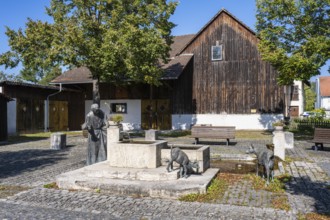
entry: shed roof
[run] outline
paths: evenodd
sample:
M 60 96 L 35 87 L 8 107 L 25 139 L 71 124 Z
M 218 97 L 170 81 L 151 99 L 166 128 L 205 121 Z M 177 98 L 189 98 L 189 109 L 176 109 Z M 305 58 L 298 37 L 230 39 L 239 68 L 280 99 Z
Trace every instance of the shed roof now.
M 0 93 L 0 99 L 3 99 L 7 101 L 7 102 L 12 101 L 14 100 L 10 97 L 2 93 Z
M 319 77 L 320 85 L 320 95 L 324 97 L 330 97 L 330 76 L 322 76 L 324 77 Z
M 5 81 L 0 81 L 0 86 L 6 85 L 17 86 L 26 87 L 35 88 L 44 89 L 55 90 L 59 90 L 60 88 L 57 86 L 48 86 L 37 84 L 28 83 L 24 82 L 14 81 L 3 80 Z M 62 88 L 63 91 L 69 91 L 76 92 L 80 92 L 80 91 L 72 89 L 64 88 Z

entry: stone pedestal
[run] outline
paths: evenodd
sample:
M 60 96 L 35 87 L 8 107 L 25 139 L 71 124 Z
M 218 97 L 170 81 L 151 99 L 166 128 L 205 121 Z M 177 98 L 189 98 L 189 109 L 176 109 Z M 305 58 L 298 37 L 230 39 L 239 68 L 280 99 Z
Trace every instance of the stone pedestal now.
M 280 159 L 285 160 L 285 147 L 284 140 L 285 140 L 284 136 L 284 132 L 282 131 L 274 131 L 273 134 L 274 153 L 274 155 L 279 157 Z
M 121 137 L 120 136 L 120 128 L 117 126 L 110 126 L 107 130 L 107 143 L 115 143 L 119 142 Z
M 50 148 L 55 150 L 59 150 L 65 148 L 66 146 L 66 134 L 62 133 L 52 133 L 51 135 L 50 144 Z
M 153 129 L 149 129 L 151 130 L 146 130 L 145 133 L 145 140 L 148 141 L 154 141 L 158 140 L 158 131 Z
M 285 148 L 288 149 L 293 149 L 294 147 L 294 134 L 291 132 L 284 132 L 285 144 Z

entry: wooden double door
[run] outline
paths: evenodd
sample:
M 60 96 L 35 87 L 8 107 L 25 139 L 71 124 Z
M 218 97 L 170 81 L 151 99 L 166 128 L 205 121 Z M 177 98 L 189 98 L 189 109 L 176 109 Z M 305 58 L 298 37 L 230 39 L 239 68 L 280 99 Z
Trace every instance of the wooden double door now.
M 44 131 L 45 125 L 45 119 L 47 116 L 45 110 L 45 100 L 25 99 L 17 99 L 17 116 L 16 120 L 17 132 L 22 134 L 23 133 L 35 133 Z M 51 132 L 56 131 L 66 131 L 68 128 L 68 101 L 49 101 L 49 129 Z
M 167 130 L 171 129 L 171 115 L 170 100 L 166 99 L 158 99 L 156 100 L 142 100 L 141 103 L 141 127 L 146 130 L 148 129 Z

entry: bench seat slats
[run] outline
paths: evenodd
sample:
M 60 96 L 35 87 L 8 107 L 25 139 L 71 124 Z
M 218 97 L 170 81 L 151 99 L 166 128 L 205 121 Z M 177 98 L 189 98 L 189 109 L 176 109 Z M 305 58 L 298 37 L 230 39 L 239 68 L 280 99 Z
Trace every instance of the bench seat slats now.
M 330 129 L 326 128 L 315 128 L 314 132 L 314 136 L 312 140 L 308 141 L 316 144 L 321 144 L 322 149 L 323 148 L 323 144 L 325 143 L 330 144 Z

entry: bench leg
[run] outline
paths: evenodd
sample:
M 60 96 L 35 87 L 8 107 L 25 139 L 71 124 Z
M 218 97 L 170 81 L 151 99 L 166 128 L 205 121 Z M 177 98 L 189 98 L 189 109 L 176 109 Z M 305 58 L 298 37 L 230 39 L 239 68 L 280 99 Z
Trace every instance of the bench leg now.
M 195 138 L 195 145 L 198 144 L 199 140 L 199 138 Z
M 228 138 L 226 144 L 228 147 L 229 143 L 229 139 Z

